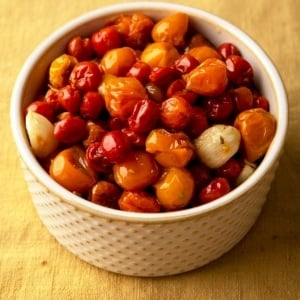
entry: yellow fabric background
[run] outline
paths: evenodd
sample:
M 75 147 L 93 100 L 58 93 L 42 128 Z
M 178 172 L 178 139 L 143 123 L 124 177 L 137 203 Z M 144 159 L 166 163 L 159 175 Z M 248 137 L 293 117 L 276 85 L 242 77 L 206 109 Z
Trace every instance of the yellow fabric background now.
M 224 18 L 243 29 L 262 46 L 277 66 L 285 83 L 289 99 L 290 115 L 289 129 L 284 153 L 266 205 L 257 223 L 243 241 L 223 257 L 205 267 L 185 274 L 163 278 L 134 278 L 111 273 L 93 267 L 79 260 L 58 244 L 41 223 L 31 202 L 20 168 L 10 131 L 9 116 L 10 97 L 14 82 L 23 63 L 32 50 L 49 34 L 65 22 L 81 14 L 102 6 L 125 1 L 108 0 L 104 1 L 86 0 L 82 1 L 66 0 L 62 1 L 30 0 L 23 1 L 11 0 L 0 0 L 0 139 L 1 143 L 0 162 L 0 299 L 124 299 L 128 300 L 157 299 L 168 300 L 221 299 L 300 299 L 300 188 L 299 184 L 300 152 L 299 132 L 300 82 L 299 78 L 300 58 L 300 0 L 277 1 L 271 0 L 244 1 L 238 0 L 185 0 L 183 3 L 204 9 Z

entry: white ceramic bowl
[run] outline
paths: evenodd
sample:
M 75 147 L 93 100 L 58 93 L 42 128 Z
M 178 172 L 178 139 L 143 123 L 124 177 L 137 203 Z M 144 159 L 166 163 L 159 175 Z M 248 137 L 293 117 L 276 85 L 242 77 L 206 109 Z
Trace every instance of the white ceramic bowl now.
M 41 220 L 58 241 L 74 254 L 93 265 L 116 273 L 138 276 L 160 276 L 180 273 L 200 267 L 223 255 L 241 240 L 253 225 L 261 211 L 271 184 L 283 145 L 287 127 L 287 100 L 283 84 L 273 64 L 259 46 L 248 36 L 236 27 L 221 19 L 201 10 L 176 4 L 152 2 L 136 2 L 102 8 L 81 16 L 65 25 L 50 36 L 35 50 L 25 63 L 18 77 L 12 94 L 11 113 L 11 121 L 13 136 L 21 159 L 26 181 L 34 203 Z M 31 152 L 24 127 L 23 110 L 34 98 L 44 81 L 49 63 L 56 57 L 62 53 L 68 40 L 76 34 L 87 35 L 96 30 L 112 15 L 141 11 L 155 19 L 159 19 L 175 11 L 188 13 L 195 27 L 200 29 L 213 43 L 230 42 L 236 44 L 246 59 L 252 64 L 255 74 L 255 79 L 262 92 L 270 101 L 271 112 L 276 116 L 278 125 L 276 135 L 265 157 L 253 175 L 230 193 L 215 201 L 202 206 L 175 212 L 148 214 L 119 211 L 100 206 L 84 200 L 68 191 L 52 180 L 39 164 Z

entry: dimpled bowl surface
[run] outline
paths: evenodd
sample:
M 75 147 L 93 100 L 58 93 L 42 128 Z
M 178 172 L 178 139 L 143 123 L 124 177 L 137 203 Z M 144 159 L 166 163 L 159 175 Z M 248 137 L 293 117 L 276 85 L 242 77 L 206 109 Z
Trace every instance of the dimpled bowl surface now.
M 12 94 L 11 115 L 12 132 L 16 143 L 25 177 L 33 202 L 42 221 L 54 237 L 71 252 L 83 260 L 97 267 L 121 274 L 137 276 L 160 276 L 182 273 L 202 266 L 216 259 L 228 251 L 242 239 L 255 222 L 260 213 L 273 179 L 285 138 L 287 123 L 287 103 L 285 91 L 281 79 L 271 61 L 256 43 L 247 35 L 227 22 L 202 10 L 176 4 L 152 2 L 137 2 L 106 7 L 87 13 L 68 23 L 48 37 L 32 54 L 26 61 L 18 77 Z M 24 126 L 22 111 L 35 97 L 45 81 L 48 66 L 53 59 L 62 53 L 68 40 L 75 35 L 88 35 L 103 25 L 108 18 L 123 13 L 142 12 L 157 20 L 177 10 L 189 14 L 192 23 L 214 43 L 229 42 L 236 44 L 244 57 L 253 65 L 256 81 L 262 92 L 270 101 L 271 112 L 276 116 L 278 126 L 276 135 L 265 157 L 253 175 L 245 182 L 228 194 L 217 200 L 203 206 L 175 212 L 148 214 L 119 211 L 93 204 L 69 192 L 54 182 L 41 167 L 31 152 Z

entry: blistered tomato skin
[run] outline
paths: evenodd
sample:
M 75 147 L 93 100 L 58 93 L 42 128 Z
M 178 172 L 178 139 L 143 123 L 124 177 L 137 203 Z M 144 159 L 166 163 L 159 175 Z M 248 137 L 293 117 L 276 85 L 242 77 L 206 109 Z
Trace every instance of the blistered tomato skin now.
M 104 157 L 111 163 L 115 163 L 119 162 L 131 153 L 131 144 L 129 139 L 127 135 L 120 130 L 113 130 L 115 131 L 110 131 L 105 134 L 102 139 L 102 152 Z
M 84 92 L 93 91 L 97 90 L 98 86 L 99 86 L 102 79 L 102 73 L 100 69 L 97 64 L 91 61 L 83 61 L 85 62 L 80 62 L 75 65 L 70 75 L 69 80 L 70 84 L 80 91 Z
M 75 192 L 81 194 L 87 193 L 91 187 L 97 182 L 97 174 L 89 166 L 86 161 L 85 156 L 85 152 L 78 146 L 74 146 L 61 151 L 57 154 L 51 162 L 50 167 L 50 175 L 53 179 L 71 192 Z
M 128 71 L 126 75 L 126 76 L 130 77 L 134 77 L 138 79 L 140 82 L 145 83 L 149 80 L 149 76 L 151 72 L 151 67 L 147 64 L 141 61 L 138 61 L 134 63 Z
M 77 62 L 78 62 L 76 58 L 70 55 L 66 54 L 63 54 L 53 60 L 50 66 L 49 71 L 49 82 L 52 87 L 58 89 L 64 87 L 68 82 L 70 73 Z
M 250 162 L 254 162 L 260 158 L 265 154 L 271 143 L 274 137 L 276 130 L 276 121 L 274 116 L 268 112 L 261 108 L 255 108 L 253 109 L 247 110 L 240 113 L 236 118 L 234 122 L 234 126 L 240 131 L 242 139 L 242 144 L 244 151 L 246 155 L 246 159 Z
M 130 69 L 135 63 L 137 61 L 137 57 L 135 52 L 132 48 L 128 47 L 122 47 L 118 48 L 112 49 L 105 54 L 101 60 L 100 64 L 102 69 L 104 73 L 113 75 L 118 76 L 125 76 Z
M 155 213 L 160 212 L 160 205 L 157 200 L 154 196 L 148 193 L 140 191 L 134 191 L 136 192 L 128 191 L 124 191 L 118 201 L 119 206 L 121 210 L 135 212 L 151 213 Z
M 151 131 L 147 137 L 145 144 L 146 151 L 154 155 L 155 160 L 162 166 L 167 168 L 171 167 L 175 167 L 182 168 L 186 166 L 192 158 L 194 154 L 194 149 L 192 144 L 188 136 L 182 132 L 177 132 L 171 133 L 164 129 L 159 128 Z
M 104 108 L 105 106 L 105 102 L 102 96 L 96 91 L 90 91 L 86 93 L 85 93 L 82 99 L 82 102 L 80 106 L 80 114 L 83 118 L 90 119 L 97 119 Z
M 255 170 L 269 149 L 276 132 L 276 119 L 270 112 L 270 102 L 260 92 L 254 81 L 254 70 L 235 44 L 225 41 L 216 46 L 194 26 L 192 18 L 184 13 L 176 12 L 156 20 L 139 11 L 128 14 L 116 15 L 87 36 L 73 35 L 65 45 L 65 52 L 53 59 L 48 70 L 48 80 L 38 96 L 24 109 L 25 125 L 31 150 L 54 180 L 67 189 L 99 205 L 131 212 L 156 213 L 183 209 L 211 202 L 224 195 L 247 179 Z
M 222 59 L 222 58 L 219 54 L 213 47 L 207 45 L 204 45 L 193 48 L 191 48 L 188 52 L 188 54 L 192 56 L 200 63 L 204 62 L 207 59 L 211 58 Z
M 112 117 L 117 117 L 121 119 L 127 119 L 131 115 L 136 104 L 138 101 L 148 98 L 147 93 L 143 85 L 134 77 L 118 77 L 111 75 L 106 75 L 102 83 L 99 88 L 99 92 L 105 98 L 106 107 L 108 111 Z
M 164 18 L 157 22 L 154 26 L 152 30 L 152 37 L 155 42 L 167 42 L 175 46 L 183 46 L 185 43 L 185 35 L 187 31 L 188 27 L 189 19 L 187 15 L 183 13 L 178 12 Z
M 94 185 L 90 191 L 88 198 L 91 202 L 107 207 L 117 209 L 119 209 L 118 200 L 122 193 L 122 190 L 115 184 L 111 182 L 103 180 L 100 180 Z
M 92 44 L 94 50 L 99 56 L 103 56 L 106 52 L 112 49 L 121 47 L 122 43 L 121 37 L 117 30 L 114 27 L 110 26 L 101 29 L 98 31 L 92 34 L 91 38 Z
M 133 191 L 136 190 L 140 190 L 146 187 L 151 185 L 156 182 L 159 176 L 160 172 L 159 168 L 151 154 L 141 150 L 136 150 L 131 153 L 127 158 L 120 163 L 114 164 L 113 168 L 114 178 L 117 184 L 125 190 Z
M 84 61 L 92 59 L 93 55 L 93 50 L 92 43 L 90 38 L 83 38 L 79 36 L 75 36 L 68 42 L 67 47 L 67 53 L 72 56 L 73 56 L 79 61 Z
M 85 155 L 86 159 L 87 162 L 90 167 L 97 172 L 106 174 L 110 172 L 112 168 L 112 166 L 109 161 L 105 158 L 103 151 L 103 144 L 99 140 L 88 145 Z
M 216 96 L 222 94 L 225 90 L 228 84 L 228 80 L 226 66 L 224 62 L 216 58 L 209 58 L 195 68 L 189 73 L 183 75 L 183 78 L 186 82 L 186 88 L 191 90 L 201 95 L 206 96 Z
M 159 202 L 165 210 L 170 211 L 175 210 L 182 209 L 188 205 L 193 196 L 194 190 L 194 180 L 191 174 L 187 169 L 183 168 L 168 168 L 164 173 L 158 182 L 156 182 L 154 186 L 157 198 Z
M 165 100 L 162 104 L 160 110 L 160 119 L 164 126 L 168 128 L 178 130 L 182 130 L 188 123 L 190 119 L 191 113 L 192 108 L 189 102 L 183 98 L 176 95 L 172 97 Z
M 148 132 L 154 128 L 158 120 L 159 116 L 159 106 L 153 101 L 148 99 L 144 99 L 136 103 L 132 114 L 128 119 L 128 123 L 131 130 L 137 133 L 143 134 Z
M 165 42 L 155 42 L 150 44 L 143 50 L 140 58 L 142 62 L 147 63 L 150 67 L 154 68 L 155 67 L 169 67 L 173 65 L 175 61 L 179 58 L 180 55 L 178 51 L 172 44 Z
M 69 112 L 74 115 L 78 113 L 80 108 L 81 102 L 82 101 L 81 96 L 78 90 L 70 85 L 67 85 L 58 90 L 57 95 L 57 100 L 61 107 L 62 107 L 68 112 Z

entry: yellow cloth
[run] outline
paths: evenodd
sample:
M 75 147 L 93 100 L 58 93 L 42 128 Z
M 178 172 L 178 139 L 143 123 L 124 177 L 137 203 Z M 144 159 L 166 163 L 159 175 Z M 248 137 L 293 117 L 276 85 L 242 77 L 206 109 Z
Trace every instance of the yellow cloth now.
M 128 277 L 110 273 L 93 267 L 76 258 L 56 242 L 42 224 L 35 211 L 25 184 L 10 132 L 9 113 L 10 97 L 14 82 L 22 65 L 27 57 L 37 45 L 53 31 L 65 22 L 79 15 L 101 6 L 125 1 L 66 0 L 62 1 L 30 0 L 25 1 L 9 0 L 0 0 L 0 139 L 1 143 L 0 166 L 0 223 L 0 299 L 103 299 L 124 299 L 128 300 L 157 299 L 169 300 L 178 299 L 273 299 L 300 299 L 300 203 L 299 199 L 300 189 L 299 181 L 300 153 L 299 131 L 300 83 L 299 77 L 300 59 L 300 0 L 277 1 L 271 0 L 244 1 L 238 0 L 185 0 L 185 4 L 201 8 L 224 18 L 243 29 L 260 44 L 275 63 L 284 80 L 289 98 L 290 112 L 290 125 L 284 154 L 263 213 L 254 227 L 244 240 L 225 256 L 205 267 L 186 274 L 164 278 L 147 279 Z

